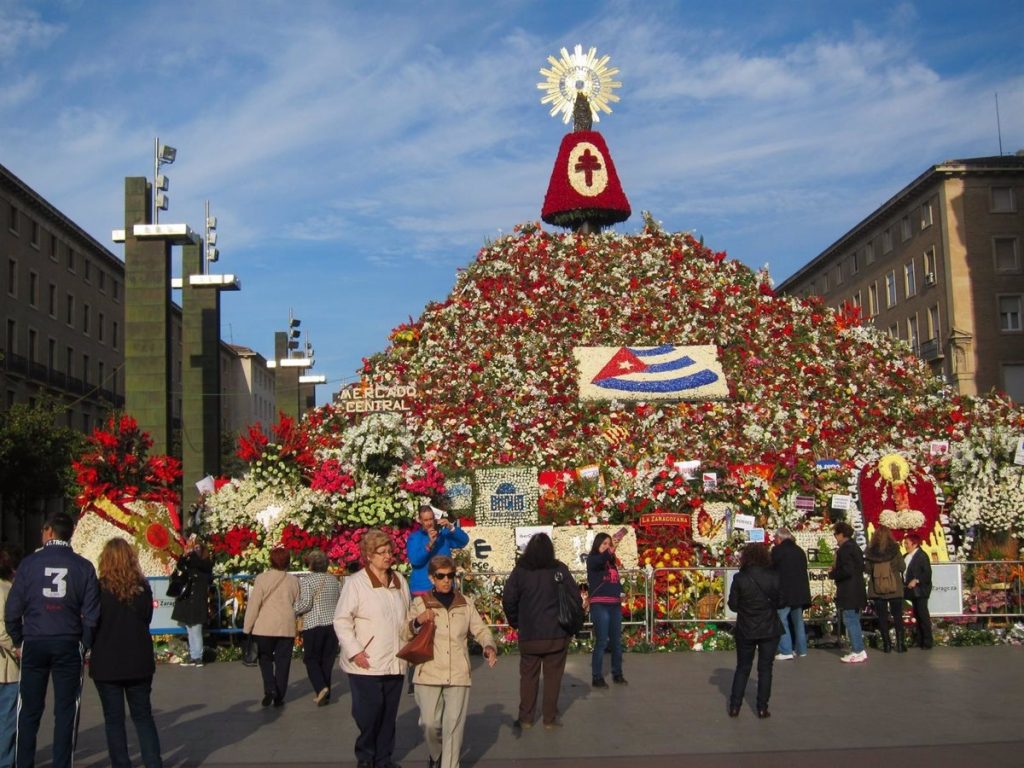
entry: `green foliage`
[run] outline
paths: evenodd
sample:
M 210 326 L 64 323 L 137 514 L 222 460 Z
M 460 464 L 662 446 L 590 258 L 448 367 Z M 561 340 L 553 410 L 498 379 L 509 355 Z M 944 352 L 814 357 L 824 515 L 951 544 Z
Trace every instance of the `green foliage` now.
M 828 542 L 826 537 L 819 537 L 817 546 L 818 550 L 815 562 L 823 565 L 832 564 L 834 561 L 834 554 L 831 547 Z
M 22 403 L 16 404 L 0 415 L 0 493 L 6 501 L 5 507 L 13 510 L 20 515 L 36 503 L 48 499 L 73 495 L 74 477 L 70 462 L 81 450 L 83 436 L 70 428 L 56 425 L 64 418 L 63 409 L 45 399 L 32 406 Z
M 990 646 L 998 644 L 997 636 L 991 630 L 978 628 L 978 629 L 957 625 L 952 625 L 946 640 L 947 645 L 955 647 L 984 646 Z

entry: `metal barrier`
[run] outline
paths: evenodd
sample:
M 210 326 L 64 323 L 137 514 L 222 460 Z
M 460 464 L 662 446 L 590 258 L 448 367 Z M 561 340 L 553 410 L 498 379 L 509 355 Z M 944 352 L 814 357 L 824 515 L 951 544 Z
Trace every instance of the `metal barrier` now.
M 709 622 L 730 623 L 735 619 L 727 609 L 727 591 L 735 568 L 715 567 L 688 567 L 620 570 L 623 595 L 623 627 L 640 631 L 650 639 L 658 626 L 682 627 Z M 933 593 L 933 617 L 961 622 L 1007 623 L 1024 620 L 1024 560 L 1007 561 L 967 561 L 947 564 L 955 567 L 956 573 L 940 589 L 956 592 L 952 595 Z M 228 636 L 241 633 L 248 587 L 255 577 L 250 574 L 216 577 L 214 594 L 211 598 L 211 621 L 208 632 Z M 502 636 L 509 637 L 510 631 L 501 603 L 501 594 L 510 572 L 474 572 L 461 575 L 459 586 L 464 593 L 472 597 L 485 622 Z M 813 586 L 822 582 L 831 583 L 827 577 L 828 566 L 811 566 L 812 593 L 820 594 L 805 621 L 812 623 L 834 620 L 834 606 L 826 588 Z M 166 578 L 150 578 L 158 603 L 167 609 L 167 619 L 174 601 L 164 597 Z M 159 633 L 183 633 L 185 629 L 175 626 L 153 629 Z M 574 578 L 583 585 L 586 580 L 586 572 L 572 571 Z M 935 610 L 936 605 L 956 605 L 956 610 Z

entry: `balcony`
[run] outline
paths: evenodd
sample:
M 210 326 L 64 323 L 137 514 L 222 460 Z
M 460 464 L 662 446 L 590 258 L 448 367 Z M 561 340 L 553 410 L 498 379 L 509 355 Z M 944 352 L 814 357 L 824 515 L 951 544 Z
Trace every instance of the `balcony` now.
M 920 344 L 919 357 L 927 362 L 942 360 L 944 355 L 938 338 L 932 338 Z

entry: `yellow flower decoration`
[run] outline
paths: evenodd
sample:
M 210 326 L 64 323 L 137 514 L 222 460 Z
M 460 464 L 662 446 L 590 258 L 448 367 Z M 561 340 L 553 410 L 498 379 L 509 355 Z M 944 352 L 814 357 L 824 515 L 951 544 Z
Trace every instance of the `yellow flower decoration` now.
M 903 484 L 909 476 L 910 472 L 910 466 L 906 459 L 898 454 L 888 454 L 879 460 L 878 467 L 879 474 L 886 480 L 893 484 Z

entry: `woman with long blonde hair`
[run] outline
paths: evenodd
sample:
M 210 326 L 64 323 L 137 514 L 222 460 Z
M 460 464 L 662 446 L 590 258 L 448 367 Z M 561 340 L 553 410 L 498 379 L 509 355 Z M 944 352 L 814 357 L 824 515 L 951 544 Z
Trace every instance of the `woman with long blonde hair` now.
M 143 763 L 146 768 L 162 768 L 159 739 L 152 713 L 150 698 L 155 665 L 149 627 L 153 612 L 153 594 L 142 571 L 134 548 L 124 539 L 112 538 L 105 545 L 100 555 L 98 568 L 101 611 L 91 656 L 90 669 L 103 709 L 108 750 L 112 767 L 131 767 L 125 723 L 125 703 L 126 699 L 137 735 Z

